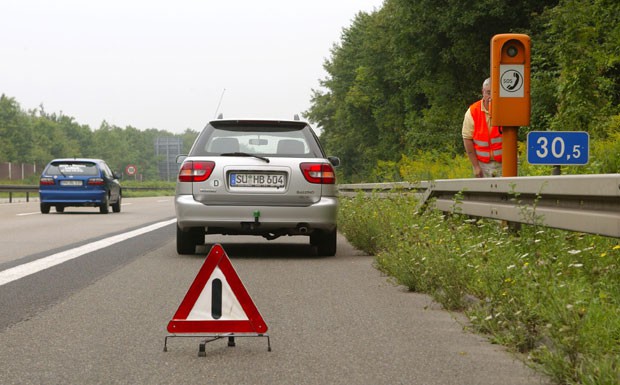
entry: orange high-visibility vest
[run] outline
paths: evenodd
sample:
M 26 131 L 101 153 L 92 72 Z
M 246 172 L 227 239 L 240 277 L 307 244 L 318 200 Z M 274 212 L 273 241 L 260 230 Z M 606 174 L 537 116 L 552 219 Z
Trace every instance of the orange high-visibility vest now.
M 492 126 L 490 131 L 488 127 L 485 113 L 482 109 L 482 100 L 480 100 L 470 106 L 470 112 L 473 118 L 474 124 L 473 142 L 476 153 L 477 159 L 482 162 L 487 163 L 493 160 L 498 162 L 502 162 L 502 135 L 500 126 Z

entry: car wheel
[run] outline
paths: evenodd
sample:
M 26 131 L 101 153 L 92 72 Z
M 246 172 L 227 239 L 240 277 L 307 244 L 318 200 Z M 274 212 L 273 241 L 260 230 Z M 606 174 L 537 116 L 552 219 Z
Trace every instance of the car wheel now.
M 103 202 L 102 203 L 99 208 L 100 208 L 100 213 L 103 214 L 108 214 L 109 212 L 109 196 L 106 195 Z
M 333 256 L 336 254 L 337 244 L 337 230 L 335 229 L 331 231 L 318 231 L 314 233 L 310 236 L 310 243 L 317 248 L 317 254 L 320 256 Z
M 204 244 L 204 230 L 201 228 L 192 228 L 187 231 L 182 231 L 177 224 L 177 235 L 176 239 L 177 243 L 177 254 L 195 254 L 196 250 L 196 246 L 200 244 Z
M 114 213 L 117 213 L 121 211 L 121 205 L 122 197 L 120 194 L 116 203 L 112 204 L 112 208 Z
M 40 206 L 40 210 L 42 214 L 48 214 L 50 211 L 50 206 L 49 204 L 41 203 Z
M 64 206 L 56 206 L 56 212 L 61 213 L 63 213 L 65 208 Z

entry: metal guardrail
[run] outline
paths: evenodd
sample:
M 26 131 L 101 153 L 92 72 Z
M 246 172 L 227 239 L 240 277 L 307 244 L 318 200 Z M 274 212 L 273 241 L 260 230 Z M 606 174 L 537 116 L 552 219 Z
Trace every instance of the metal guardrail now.
M 620 238 L 620 174 L 599 174 L 593 175 L 544 176 L 540 177 L 520 177 L 438 180 L 432 182 L 404 183 L 352 184 L 338 186 L 342 196 L 351 196 L 360 191 L 377 194 L 384 196 L 397 192 L 413 193 L 417 195 L 420 205 L 431 204 L 437 209 L 447 212 L 455 212 L 475 216 L 543 226 Z
M 602 235 L 620 238 L 620 174 L 597 174 L 592 175 L 543 176 L 539 177 L 514 177 L 425 181 L 414 183 L 401 182 L 391 183 L 341 184 L 337 187 L 341 196 L 353 196 L 361 192 L 385 197 L 398 192 L 416 195 L 420 205 L 431 204 L 437 209 L 447 212 L 456 212 L 468 215 L 503 220 L 511 222 L 542 225 L 548 227 Z M 38 193 L 38 186 L 14 185 L 2 185 L 0 189 L 0 193 L 9 193 L 9 202 L 12 202 L 12 193 L 26 193 L 29 201 L 29 193 Z M 157 188 L 132 187 L 125 190 L 161 190 Z
M 38 186 L 24 185 L 0 185 L 0 193 L 9 193 L 9 203 L 12 203 L 13 199 L 13 193 L 26 193 L 26 201 L 29 202 L 30 198 L 30 193 L 38 193 Z
M 14 193 L 26 193 L 26 201 L 29 202 L 30 200 L 30 193 L 38 193 L 39 189 L 39 185 L 0 185 L 0 193 L 9 193 L 9 203 L 12 203 Z M 123 187 L 123 190 L 128 191 L 150 191 L 173 190 L 167 188 L 147 187 Z

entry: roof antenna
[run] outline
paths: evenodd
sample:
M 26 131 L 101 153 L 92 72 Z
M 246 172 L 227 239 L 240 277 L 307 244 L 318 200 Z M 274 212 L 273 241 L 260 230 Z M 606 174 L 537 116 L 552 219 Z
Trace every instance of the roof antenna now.
M 224 88 L 222 92 L 221 96 L 219 100 L 218 105 L 215 112 L 214 117 L 215 119 L 218 115 L 218 112 L 222 102 L 226 89 Z M 219 119 L 223 118 L 222 117 L 222 114 L 221 113 Z

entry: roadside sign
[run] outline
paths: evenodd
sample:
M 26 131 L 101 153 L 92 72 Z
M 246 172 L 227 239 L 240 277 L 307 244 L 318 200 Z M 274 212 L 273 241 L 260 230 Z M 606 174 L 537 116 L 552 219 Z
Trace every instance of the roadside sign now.
M 136 174 L 137 172 L 137 167 L 134 165 L 128 165 L 125 170 L 127 174 L 128 175 L 132 176 Z
M 587 132 L 565 131 L 531 131 L 527 137 L 527 157 L 528 163 L 538 165 L 586 165 L 589 161 L 589 135 Z
M 255 333 L 262 335 L 268 330 L 267 326 L 232 265 L 227 255 L 221 245 L 216 244 L 211 249 L 202 267 L 167 327 L 168 332 L 176 334 L 185 333 Z

